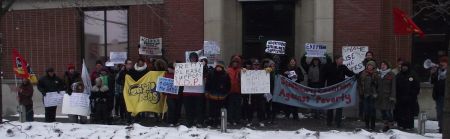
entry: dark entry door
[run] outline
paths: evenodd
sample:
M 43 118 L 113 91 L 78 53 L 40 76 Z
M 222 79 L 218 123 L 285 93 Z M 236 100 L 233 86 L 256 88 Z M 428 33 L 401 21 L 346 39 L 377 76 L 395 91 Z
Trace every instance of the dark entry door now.
M 242 2 L 243 12 L 243 54 L 244 58 L 259 58 L 257 59 L 272 57 L 272 55 L 266 54 L 264 52 L 267 39 L 268 40 L 274 40 L 283 41 L 287 42 L 286 55 L 282 56 L 281 55 L 282 61 L 286 61 L 287 57 L 291 57 L 295 55 L 294 48 L 294 17 L 295 1 L 265 1 L 261 2 Z

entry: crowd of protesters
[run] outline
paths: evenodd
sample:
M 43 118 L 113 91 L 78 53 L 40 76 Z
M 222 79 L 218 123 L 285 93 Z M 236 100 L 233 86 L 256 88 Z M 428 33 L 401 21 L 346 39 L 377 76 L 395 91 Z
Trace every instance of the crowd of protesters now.
M 205 84 L 205 93 L 194 93 L 190 92 L 194 87 L 180 87 L 178 94 L 167 94 L 167 101 L 168 111 L 164 118 L 164 122 L 171 126 L 182 124 L 189 126 L 204 127 L 209 126 L 216 127 L 220 125 L 220 108 L 226 108 L 228 112 L 228 120 L 230 125 L 253 126 L 264 126 L 268 124 L 273 124 L 279 115 L 296 120 L 300 119 L 297 111 L 301 108 L 273 102 L 267 98 L 267 94 L 241 94 L 241 80 L 240 73 L 249 70 L 264 70 L 270 74 L 271 82 L 271 89 L 273 93 L 275 75 L 284 76 L 297 83 L 302 83 L 312 88 L 320 88 L 333 85 L 342 82 L 348 77 L 356 76 L 358 80 L 359 108 L 359 116 L 365 123 L 367 129 L 374 130 L 377 119 L 377 113 L 380 113 L 384 124 L 383 131 L 387 131 L 396 124 L 399 129 L 409 130 L 414 128 L 414 116 L 418 115 L 419 108 L 417 99 L 420 88 L 419 80 L 409 62 L 398 59 L 397 64 L 393 67 L 386 60 L 375 60 L 373 52 L 368 51 L 364 62 L 365 70 L 357 74 L 348 69 L 343 63 L 343 57 L 338 55 L 332 58 L 310 58 L 303 56 L 299 62 L 294 58 L 286 59 L 275 56 L 264 59 L 258 59 L 254 58 L 246 59 L 238 55 L 231 56 L 228 66 L 222 61 L 216 61 L 213 67 L 208 66 L 208 59 L 204 57 L 199 57 L 196 52 L 189 55 L 189 62 L 203 62 L 204 66 L 203 73 Z M 125 123 L 140 122 L 154 114 L 142 113 L 137 116 L 133 117 L 127 112 L 123 95 L 123 88 L 125 81 L 125 75 L 129 75 L 136 81 L 150 71 L 167 71 L 163 77 L 174 79 L 174 64 L 181 61 L 168 62 L 162 59 L 145 59 L 141 58 L 136 61 L 129 59 L 123 64 L 112 67 L 105 67 L 104 62 L 98 61 L 90 77 L 92 81 L 92 92 L 90 97 L 92 114 L 90 119 L 90 123 L 107 124 L 113 124 L 115 120 Z M 45 75 L 39 81 L 37 87 L 44 97 L 47 92 L 56 92 L 65 91 L 69 94 L 83 92 L 84 87 L 79 72 L 75 71 L 75 65 L 68 65 L 67 69 L 62 80 L 56 75 L 53 68 L 48 68 Z M 433 98 L 436 102 L 437 116 L 441 127 L 447 67 L 448 62 L 446 57 L 442 57 L 439 62 L 439 66 L 431 69 L 431 81 L 434 85 Z M 318 119 L 324 116 L 328 126 L 342 127 L 342 117 L 343 108 L 325 110 L 309 110 L 313 118 Z M 32 86 L 26 79 L 20 87 L 19 93 L 20 103 L 25 106 L 27 113 L 26 120 L 33 121 L 33 103 L 31 99 L 33 92 Z M 56 107 L 45 107 L 45 122 L 55 122 Z M 87 123 L 87 117 L 76 115 L 69 115 L 70 122 Z

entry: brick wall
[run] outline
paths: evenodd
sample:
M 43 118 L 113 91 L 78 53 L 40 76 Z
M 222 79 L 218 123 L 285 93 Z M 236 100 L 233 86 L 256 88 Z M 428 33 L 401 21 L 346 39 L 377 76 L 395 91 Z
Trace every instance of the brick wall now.
M 30 64 L 33 70 L 40 76 L 44 75 L 44 72 L 47 67 L 54 67 L 58 75 L 62 75 L 65 70 L 68 63 L 79 65 L 80 45 L 80 25 L 78 13 L 76 9 L 48 9 L 44 10 L 35 10 L 15 11 L 9 12 L 2 18 L 1 27 L 1 31 L 3 34 L 3 53 L 1 71 L 4 71 L 5 79 L 10 79 L 14 78 L 12 67 L 12 48 L 18 49 L 21 54 Z
M 334 35 L 334 52 L 340 54 L 342 46 L 348 45 L 359 46 L 357 45 L 365 46 L 369 46 L 369 49 L 374 52 L 376 59 L 383 60 L 387 60 L 394 64 L 397 57 L 401 57 L 408 60 L 411 59 L 411 36 L 402 36 L 397 38 L 397 45 L 395 39 L 393 32 L 392 9 L 394 5 L 401 8 L 407 12 L 411 12 L 412 2 L 409 0 L 368 0 L 364 1 L 356 0 L 347 0 L 345 1 L 334 2 L 334 26 L 335 30 Z

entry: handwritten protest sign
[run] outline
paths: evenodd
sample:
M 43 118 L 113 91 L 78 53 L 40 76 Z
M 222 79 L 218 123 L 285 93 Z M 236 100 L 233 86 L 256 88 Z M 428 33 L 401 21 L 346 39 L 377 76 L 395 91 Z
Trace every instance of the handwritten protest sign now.
M 200 56 L 198 57 L 203 56 L 203 50 L 198 50 L 196 51 L 186 51 L 185 54 L 185 61 L 187 62 L 191 62 L 189 58 L 189 55 L 194 52 L 198 54 L 196 55 Z
M 124 64 L 124 63 L 127 58 L 127 52 L 110 52 L 110 61 L 108 62 L 111 62 L 115 64 Z
M 148 39 L 150 38 L 142 37 L 141 35 L 139 44 L 140 44 L 139 50 L 139 54 L 143 55 L 160 56 L 162 55 L 162 38 Z
M 62 113 L 65 114 L 71 114 L 76 115 L 89 116 L 90 114 L 90 105 L 89 94 L 81 93 L 75 93 L 75 92 L 70 95 L 66 94 L 65 93 L 63 100 L 62 109 Z
M 358 73 L 364 70 L 365 68 L 365 64 L 364 66 L 362 62 L 364 61 L 366 53 L 369 51 L 368 46 L 343 46 L 342 49 L 342 53 L 344 61 L 343 64 L 345 65 L 351 70 L 355 73 Z
M 244 72 L 243 70 L 241 73 L 241 90 L 242 94 L 253 94 L 270 93 L 270 74 L 268 73 L 264 70 L 248 70 Z
M 169 78 L 159 77 L 157 81 L 156 91 L 161 92 L 172 94 L 178 94 L 179 87 L 178 86 L 174 86 L 174 80 Z
M 196 62 L 194 63 L 176 63 L 175 66 L 174 85 L 177 86 L 202 86 L 203 84 L 203 64 L 200 62 Z
M 285 52 L 286 42 L 282 41 L 269 40 L 268 42 L 267 40 L 265 52 L 267 53 L 276 54 L 285 54 Z
M 349 107 L 355 105 L 357 97 L 356 93 L 357 85 L 355 76 L 337 84 L 328 87 L 322 88 L 311 88 L 297 83 L 285 77 L 281 76 L 276 76 L 275 80 L 275 84 L 273 97 L 273 101 L 284 104 L 299 107 L 313 109 L 332 109 L 345 107 Z
M 220 54 L 220 48 L 218 44 L 216 43 L 218 42 L 212 41 L 204 41 L 204 54 L 207 55 L 211 55 Z
M 326 45 L 320 44 L 306 43 L 305 45 L 306 57 L 325 57 L 326 49 Z
M 62 104 L 63 98 L 64 93 L 65 95 L 65 91 L 60 91 L 59 93 L 55 92 L 50 92 L 46 93 L 46 95 L 44 97 L 44 105 L 45 107 L 49 107 L 56 106 Z

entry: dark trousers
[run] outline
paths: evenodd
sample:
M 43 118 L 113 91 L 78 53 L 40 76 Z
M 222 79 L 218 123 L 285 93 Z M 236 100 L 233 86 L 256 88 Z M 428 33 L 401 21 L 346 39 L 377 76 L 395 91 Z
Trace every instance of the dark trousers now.
M 437 117 L 439 128 L 439 132 L 442 132 L 443 121 L 443 117 L 444 101 L 444 97 L 438 97 L 438 99 L 437 97 L 435 101 L 436 103 L 436 111 Z
M 374 129 L 375 127 L 376 115 L 375 102 L 375 98 L 369 97 L 365 97 L 364 100 L 364 116 L 366 128 Z
M 229 93 L 231 94 L 227 96 L 227 113 L 228 119 L 230 123 L 237 123 L 239 122 L 241 117 L 242 103 L 242 98 L 241 94 L 235 93 Z
M 393 114 L 392 110 L 381 110 L 382 118 L 385 122 L 393 122 L 394 121 Z
M 358 108 L 360 109 L 358 109 L 359 115 L 358 114 L 359 118 L 363 119 L 364 117 L 365 119 L 365 113 L 364 115 L 365 111 L 364 108 L 365 108 L 364 104 L 365 98 L 363 96 L 359 96 Z
M 94 110 L 95 108 L 95 110 L 93 119 L 94 123 L 105 124 L 109 124 L 111 121 L 110 117 L 111 115 L 110 104 L 109 106 L 108 101 L 104 101 L 100 100 L 100 101 L 95 102 Z
M 45 121 L 48 122 L 55 122 L 57 106 L 54 106 L 50 107 L 45 107 Z
M 266 99 L 263 94 L 254 94 L 252 95 L 246 95 L 244 98 L 244 103 L 246 103 L 246 106 L 243 112 L 243 114 L 244 112 L 246 117 L 245 117 L 248 122 L 252 122 L 253 118 L 253 113 L 256 112 L 258 121 L 262 123 L 265 119 L 266 113 Z
M 211 121 L 211 125 L 214 126 L 219 125 L 220 118 L 221 108 L 223 108 L 225 107 L 224 103 L 225 105 L 225 100 L 211 100 L 211 99 L 207 102 L 209 102 L 209 118 Z
M 308 86 L 312 88 L 322 88 L 324 87 L 324 83 L 320 82 L 308 82 Z M 314 119 L 319 119 L 321 111 L 322 110 L 315 109 L 311 109 L 311 111 L 313 115 Z
M 26 121 L 30 122 L 33 121 L 34 121 L 34 116 L 33 105 L 32 104 L 30 105 L 25 105 L 24 108 L 25 106 L 26 116 Z
M 204 108 L 204 97 L 202 96 L 183 96 L 183 104 L 185 109 L 185 113 L 188 127 L 189 126 L 193 126 L 197 124 L 203 124 Z
M 298 112 L 298 108 L 294 106 L 286 105 L 284 105 L 284 110 L 285 108 L 284 112 L 286 113 L 287 118 L 289 118 L 291 114 L 293 117 L 293 119 L 297 119 L 295 120 L 299 119 Z
M 120 117 L 121 119 L 125 119 L 127 116 L 127 112 L 125 102 L 123 96 L 124 95 L 116 95 L 115 98 L 115 104 L 114 108 L 115 112 L 115 115 Z
M 182 100 L 177 98 L 167 98 L 168 111 L 167 122 L 174 125 L 178 124 L 180 117 L 182 105 Z
M 396 105 L 396 112 L 395 114 L 397 118 L 396 121 L 397 119 L 398 126 L 407 129 L 413 129 L 414 127 L 414 116 L 416 108 L 414 106 L 414 102 L 404 101 L 399 101 Z
M 342 114 L 343 108 L 338 108 L 336 109 L 331 109 L 327 110 L 327 125 L 330 126 L 332 125 L 333 121 L 334 118 L 335 122 L 335 123 L 337 127 L 341 127 L 342 118 Z M 336 114 L 334 114 L 334 111 L 336 111 Z

